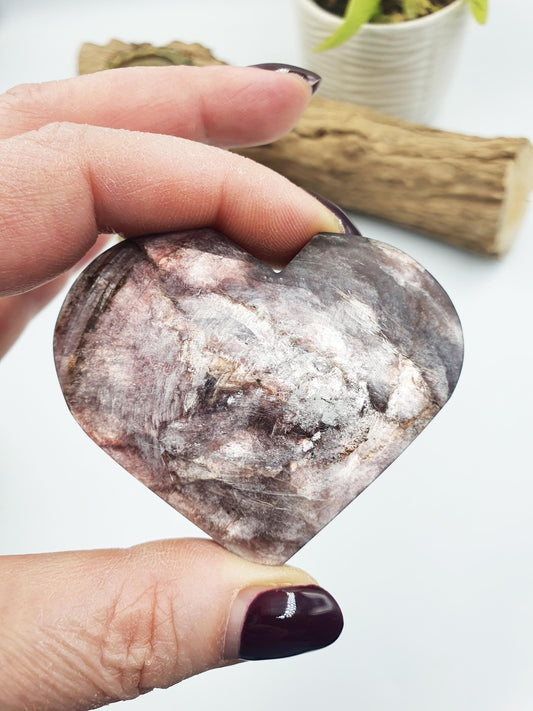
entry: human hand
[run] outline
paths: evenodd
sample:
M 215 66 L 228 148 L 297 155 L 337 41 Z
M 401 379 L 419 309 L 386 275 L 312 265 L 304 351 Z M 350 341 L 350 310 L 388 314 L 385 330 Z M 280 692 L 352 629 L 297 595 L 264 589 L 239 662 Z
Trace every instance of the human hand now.
M 204 69 L 167 67 L 115 70 L 55 83 L 18 87 L 0 98 L 0 352 L 7 350 L 31 316 L 59 290 L 80 259 L 87 259 L 102 246 L 98 234 L 116 231 L 128 236 L 203 226 L 215 226 L 258 257 L 277 264 L 287 262 L 315 232 L 342 231 L 337 218 L 323 205 L 275 173 L 219 148 L 269 142 L 288 130 L 304 109 L 312 90 L 297 75 L 250 68 L 213 67 Z M 87 709 L 136 696 L 155 687 L 166 687 L 201 671 L 246 658 L 285 656 L 330 644 L 340 632 L 343 618 L 335 602 L 307 573 L 290 567 L 265 567 L 243 561 L 210 541 L 189 540 L 152 543 L 126 550 L 91 551 L 0 558 L 0 607 L 3 625 L 0 642 L 1 711 Z

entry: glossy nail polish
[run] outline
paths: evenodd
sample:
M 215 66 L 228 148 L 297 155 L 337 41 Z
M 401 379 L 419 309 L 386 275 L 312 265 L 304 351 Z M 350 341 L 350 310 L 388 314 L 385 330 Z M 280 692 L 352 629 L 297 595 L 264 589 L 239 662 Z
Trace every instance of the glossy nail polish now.
M 252 601 L 245 616 L 240 639 L 239 658 L 246 660 L 272 659 L 291 656 L 325 647 L 337 639 L 343 629 L 343 618 L 339 606 L 330 594 L 318 586 L 299 586 L 265 591 L 257 595 Z
M 325 206 L 337 217 L 341 224 L 345 234 L 352 235 L 361 235 L 361 233 L 344 212 L 344 211 L 335 204 L 329 201 L 320 195 L 309 190 L 307 191 L 309 193 Z
M 250 65 L 254 67 L 276 72 L 296 74 L 305 80 L 311 88 L 313 93 L 315 93 L 321 81 L 321 77 L 317 74 L 309 70 L 288 64 L 272 63 L 263 63 L 261 64 Z

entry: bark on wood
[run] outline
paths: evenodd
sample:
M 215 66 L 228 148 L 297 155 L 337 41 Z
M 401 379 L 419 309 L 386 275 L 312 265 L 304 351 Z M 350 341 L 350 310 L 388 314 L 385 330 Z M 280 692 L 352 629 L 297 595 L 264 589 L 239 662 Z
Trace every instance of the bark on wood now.
M 314 98 L 305 114 L 293 130 L 277 142 L 270 145 L 238 150 L 243 154 L 274 169 L 301 186 L 316 192 L 347 209 L 375 216 L 467 249 L 490 256 L 502 256 L 509 249 L 519 228 L 533 184 L 533 148 L 526 138 L 482 138 L 440 131 L 394 119 L 352 104 Z M 143 63 L 162 63 L 153 50 L 172 49 L 177 58 L 185 56 L 190 63 L 201 66 L 221 63 L 205 47 L 175 42 L 165 48 L 153 48 L 149 45 L 125 45 L 115 40 L 106 47 L 85 44 L 80 53 L 80 74 L 125 64 L 120 61 L 132 63 L 131 48 L 138 48 Z M 164 64 L 180 63 L 164 55 Z
M 525 211 L 529 192 L 533 187 L 533 148 L 525 138 L 481 138 L 435 130 L 393 119 L 357 106 L 315 98 L 295 129 L 272 145 L 238 151 L 278 171 L 299 185 L 316 192 L 347 209 L 376 216 L 467 249 L 492 256 L 502 256 L 511 246 Z

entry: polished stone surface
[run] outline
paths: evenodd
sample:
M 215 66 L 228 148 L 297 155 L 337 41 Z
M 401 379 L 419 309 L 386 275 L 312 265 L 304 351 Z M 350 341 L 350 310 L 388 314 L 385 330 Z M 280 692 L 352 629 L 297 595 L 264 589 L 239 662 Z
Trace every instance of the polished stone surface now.
M 208 229 L 130 239 L 100 255 L 83 273 L 69 292 L 57 323 L 54 355 L 61 386 L 73 415 L 91 438 L 122 466 L 228 549 L 258 562 L 281 563 L 288 559 L 375 479 L 423 429 L 447 401 L 459 377 L 463 352 L 461 327 L 452 303 L 437 282 L 416 262 L 395 248 L 354 235 L 318 235 L 278 274 L 246 253 L 220 234 Z

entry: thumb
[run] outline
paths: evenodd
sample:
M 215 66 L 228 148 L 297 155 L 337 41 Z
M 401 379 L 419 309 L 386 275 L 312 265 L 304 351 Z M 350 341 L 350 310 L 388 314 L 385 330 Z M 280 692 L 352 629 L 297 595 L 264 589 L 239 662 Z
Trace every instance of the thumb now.
M 126 550 L 90 551 L 0 558 L 0 610 L 3 626 L 0 642 L 0 683 L 4 711 L 80 711 L 115 701 L 131 699 L 156 687 L 167 687 L 206 669 L 226 665 L 240 658 L 255 659 L 289 656 L 328 645 L 338 637 L 342 628 L 342 615 L 336 602 L 304 572 L 290 567 L 268 567 L 247 562 L 206 540 L 182 540 L 151 543 Z

